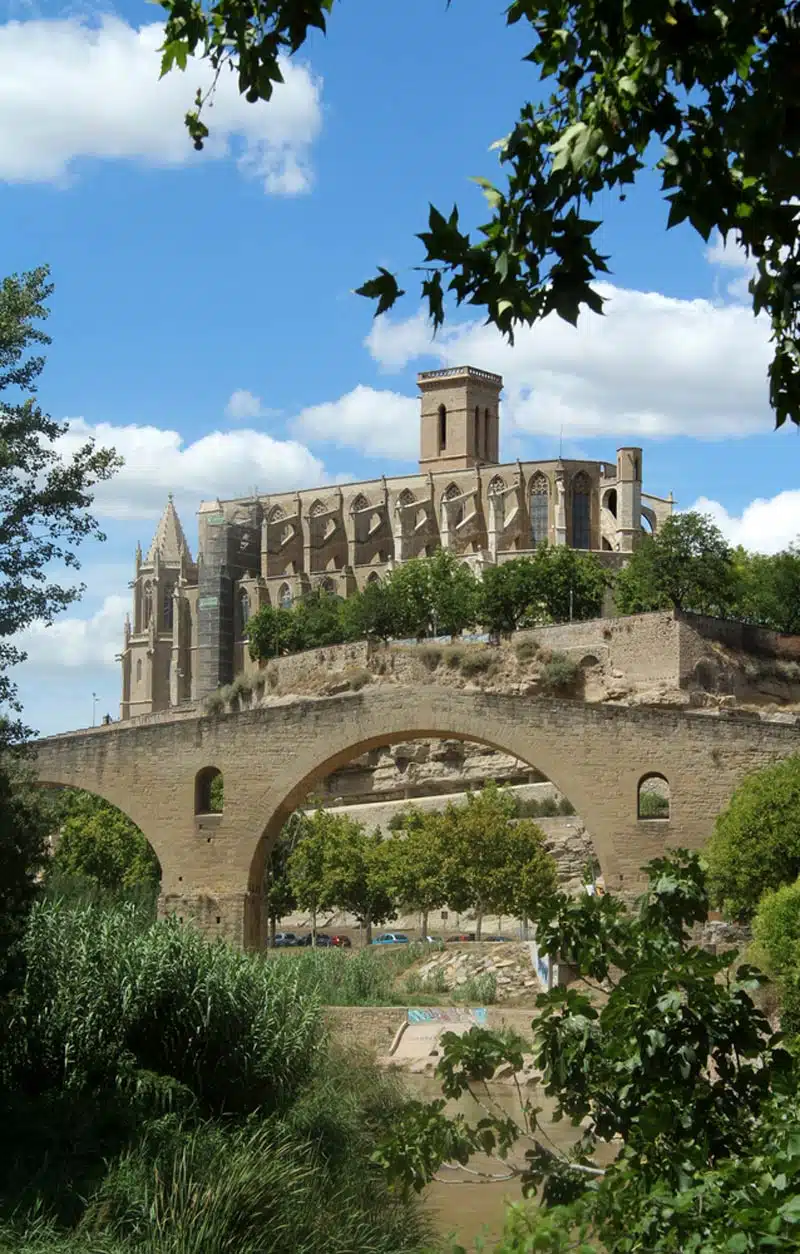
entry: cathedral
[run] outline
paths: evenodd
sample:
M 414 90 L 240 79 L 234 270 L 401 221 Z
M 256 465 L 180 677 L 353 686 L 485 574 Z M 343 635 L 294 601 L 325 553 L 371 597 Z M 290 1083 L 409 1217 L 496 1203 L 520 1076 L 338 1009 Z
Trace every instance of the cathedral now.
M 246 624 L 264 604 L 287 606 L 314 587 L 346 598 L 411 558 L 430 555 L 442 546 L 457 554 L 479 574 L 484 567 L 532 552 L 541 541 L 592 551 L 616 568 L 635 547 L 643 533 L 655 533 L 672 511 L 672 501 L 642 492 L 642 449 L 632 447 L 618 449 L 615 463 L 563 460 L 498 464 L 501 376 L 469 366 L 420 373 L 420 460 L 416 473 L 354 483 L 202 503 L 198 514 L 199 552 L 193 559 L 171 497 L 146 555 L 137 547 L 132 618 L 126 618 L 122 655 L 122 720 L 200 698 L 233 679 L 248 663 Z

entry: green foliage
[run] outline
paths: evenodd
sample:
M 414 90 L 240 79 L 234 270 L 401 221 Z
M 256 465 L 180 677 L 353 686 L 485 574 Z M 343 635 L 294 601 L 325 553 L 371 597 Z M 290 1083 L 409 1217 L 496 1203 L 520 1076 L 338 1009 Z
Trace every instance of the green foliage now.
M 453 1000 L 468 1004 L 485 1005 L 495 1004 L 497 997 L 497 982 L 495 976 L 487 971 L 470 977 L 455 989 L 453 993 Z
M 387 844 L 389 884 L 394 897 L 404 908 L 421 913 L 421 933 L 426 934 L 429 911 L 442 908 L 446 903 L 447 886 L 444 874 L 443 857 L 442 817 L 439 813 L 421 810 L 412 806 L 394 816 L 389 826 L 396 831 L 402 831 L 404 835 Z
M 669 817 L 669 798 L 653 791 L 644 791 L 640 794 L 638 812 L 640 818 L 654 818 Z
M 469 793 L 461 806 L 450 803 L 440 817 L 440 834 L 446 902 L 460 914 L 472 909 L 476 915 L 476 938 L 480 939 L 482 920 L 486 913 L 535 919 L 543 902 L 556 888 L 555 863 L 544 847 L 544 835 L 529 819 L 516 820 L 516 803 L 512 795 L 489 782 L 479 792 Z
M 315 944 L 317 916 L 321 910 L 334 908 L 354 913 L 369 935 L 371 926 L 395 917 L 394 901 L 391 895 L 390 858 L 379 831 L 369 835 L 360 824 L 337 811 L 320 808 L 305 818 L 303 835 L 288 859 L 288 876 L 292 891 L 299 905 L 311 913 L 313 943 Z
M 728 971 L 731 955 L 715 957 L 691 945 L 691 927 L 705 918 L 709 907 L 699 857 L 680 850 L 647 866 L 648 886 L 633 914 L 616 898 L 555 895 L 541 912 L 538 938 L 544 952 L 568 958 L 592 990 L 599 985 L 604 995 L 599 1005 L 575 986 L 540 995 L 534 1029 L 537 1062 L 547 1094 L 556 1101 L 556 1118 L 566 1116 L 583 1129 L 575 1149 L 562 1153 L 540 1131 L 536 1106 L 526 1100 L 519 1121 L 491 1112 L 484 1085 L 500 1064 L 521 1067 L 521 1048 L 484 1029 L 443 1037 L 444 1052 L 437 1070 L 446 1100 L 471 1092 L 487 1113 L 476 1125 L 446 1116 L 442 1100 L 403 1111 L 392 1137 L 380 1143 L 375 1156 L 402 1189 L 421 1189 L 444 1161 L 466 1162 L 477 1150 L 498 1155 L 530 1194 L 541 1188 L 541 1208 L 523 1205 L 511 1212 L 500 1248 L 508 1254 L 574 1249 L 619 1254 L 642 1250 L 663 1254 L 684 1249 L 706 1254 L 794 1247 L 800 1205 L 800 1105 L 793 1061 L 750 996 L 761 980 L 751 967 Z M 597 1166 L 593 1158 L 600 1146 L 618 1149 L 609 1166 Z M 518 1143 L 525 1150 L 522 1163 L 511 1154 Z
M 669 608 L 724 617 L 736 607 L 739 587 L 734 553 L 710 518 L 694 512 L 669 517 L 655 536 L 646 536 L 617 578 L 615 592 L 617 608 L 622 615 Z
M 728 806 L 719 816 L 705 852 L 709 870 L 709 888 L 712 899 L 722 907 L 729 916 L 745 921 L 752 917 L 762 893 L 795 880 L 800 872 L 800 757 L 793 755 L 749 775 L 735 791 Z
M 19 976 L 21 955 L 18 946 L 24 931 L 28 912 L 40 890 L 38 875 L 46 863 L 48 840 L 54 829 L 56 814 L 53 796 L 49 791 L 37 787 L 31 765 L 22 756 L 5 753 L 0 758 L 0 998 Z
M 574 686 L 581 672 L 579 664 L 567 655 L 559 652 L 553 652 L 541 668 L 540 679 L 542 687 L 546 690 L 559 693 L 567 691 Z
M 160 881 L 160 868 L 154 851 L 137 826 L 115 806 L 92 794 L 76 790 L 70 790 L 60 795 L 59 835 L 56 850 L 50 865 L 50 872 L 61 878 L 80 877 L 93 881 L 101 888 L 113 892 L 140 886 L 156 890 Z
M 781 1026 L 784 1031 L 796 1035 L 800 1032 L 800 881 L 796 880 L 772 892 L 765 893 L 761 899 L 753 920 L 754 951 L 767 973 L 777 981 L 780 993 L 781 1009 Z
M 92 501 L 91 488 L 110 477 L 122 463 L 111 450 L 96 449 L 90 440 L 65 460 L 54 445 L 68 428 L 50 419 L 36 403 L 37 382 L 46 362 L 43 356 L 30 351 L 51 342 L 40 325 L 48 316 L 47 302 L 53 291 L 46 266 L 4 279 L 0 285 L 0 531 L 0 705 L 18 713 L 19 708 L 9 670 L 25 658 L 13 638 L 33 621 L 51 623 L 56 613 L 78 600 L 84 588 L 71 581 L 68 588 L 51 581 L 52 568 L 61 564 L 75 571 L 79 566 L 76 549 L 86 537 L 103 538 L 88 510 Z M 0 746 L 21 739 L 26 732 L 19 722 L 0 721 Z
M 580 621 L 600 616 L 605 591 L 610 582 L 609 574 L 594 555 L 566 547 L 541 544 L 532 558 L 522 556 L 486 569 L 480 587 L 479 616 L 489 633 L 506 635 L 525 625 L 552 622 Z M 523 662 L 534 657 L 536 646 L 525 641 L 527 646 L 519 656 Z
M 740 587 L 736 616 L 745 620 L 778 632 L 800 633 L 800 548 L 795 545 L 774 555 L 748 553 L 740 549 L 736 551 L 736 561 L 739 573 Z

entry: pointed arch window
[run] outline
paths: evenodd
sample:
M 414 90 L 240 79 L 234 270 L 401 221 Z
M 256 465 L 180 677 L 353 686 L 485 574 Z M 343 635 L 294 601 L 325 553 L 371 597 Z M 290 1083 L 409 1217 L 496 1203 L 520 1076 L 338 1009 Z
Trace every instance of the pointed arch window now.
M 463 520 L 464 516 L 464 503 L 462 501 L 457 508 L 449 511 L 448 516 L 449 525 L 454 529 L 458 527 Z M 450 501 L 454 500 L 462 495 L 461 489 L 455 483 L 449 485 L 444 494 L 444 501 Z
M 238 611 L 238 616 L 237 627 L 240 638 L 246 637 L 247 628 L 251 615 L 249 594 L 247 589 L 243 587 L 239 590 L 237 607 Z
M 367 586 L 374 585 L 380 583 L 380 577 L 376 571 L 372 571 L 368 577 L 367 582 Z
M 147 581 L 144 586 L 143 595 L 143 629 L 148 629 L 151 620 L 153 609 L 153 588 L 151 582 Z
M 447 411 L 445 405 L 441 404 L 438 410 L 438 436 L 439 452 L 445 451 L 447 442 Z
M 142 660 L 138 659 L 136 663 L 136 680 L 137 684 L 141 683 L 142 677 Z
M 497 475 L 491 480 L 488 489 L 488 494 L 491 501 L 494 514 L 494 525 L 496 529 L 501 529 L 504 523 L 505 511 L 505 483 L 501 476 Z
M 174 584 L 168 583 L 164 586 L 162 602 L 162 615 L 163 629 L 170 632 L 173 628 L 174 612 Z
M 278 598 L 280 608 L 285 609 L 291 608 L 292 602 L 292 595 L 290 586 L 284 582 L 279 589 Z
M 355 513 L 369 508 L 369 503 L 363 494 L 359 494 L 354 498 L 352 505 L 352 511 Z
M 268 518 L 269 523 L 273 524 L 284 519 L 286 515 L 281 506 L 277 505 L 270 511 Z
M 334 595 L 336 591 L 336 586 L 334 581 L 330 578 L 324 578 L 321 582 L 320 587 L 322 592 L 327 595 Z
M 590 521 L 591 485 L 588 475 L 581 470 L 574 478 L 572 486 L 572 546 L 577 549 L 590 549 Z
M 537 471 L 532 478 L 530 486 L 530 505 L 531 539 L 534 548 L 549 539 L 549 483 L 547 478 L 542 472 Z

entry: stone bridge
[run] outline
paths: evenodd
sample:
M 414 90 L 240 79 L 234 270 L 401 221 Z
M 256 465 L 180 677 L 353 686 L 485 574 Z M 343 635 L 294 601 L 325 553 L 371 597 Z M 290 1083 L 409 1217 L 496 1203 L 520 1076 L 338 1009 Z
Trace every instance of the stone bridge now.
M 226 715 L 179 712 L 57 736 L 36 742 L 39 777 L 42 784 L 74 786 L 100 795 L 130 816 L 152 844 L 162 867 L 162 910 L 193 918 L 205 931 L 252 947 L 262 943 L 265 924 L 260 906 L 266 856 L 288 814 L 303 802 L 317 781 L 371 748 L 416 738 L 454 738 L 482 743 L 516 757 L 542 772 L 570 799 L 591 833 L 607 886 L 625 891 L 637 886 L 641 865 L 670 845 L 700 847 L 711 832 L 714 820 L 745 773 L 800 750 L 800 722 L 747 715 L 710 715 L 656 708 L 635 708 L 437 688 L 433 683 L 422 687 L 376 686 L 333 698 L 295 699 Z M 638 795 L 643 780 L 661 775 L 670 785 L 669 818 L 638 818 Z M 204 783 L 215 770 L 224 775 L 224 814 L 211 814 Z

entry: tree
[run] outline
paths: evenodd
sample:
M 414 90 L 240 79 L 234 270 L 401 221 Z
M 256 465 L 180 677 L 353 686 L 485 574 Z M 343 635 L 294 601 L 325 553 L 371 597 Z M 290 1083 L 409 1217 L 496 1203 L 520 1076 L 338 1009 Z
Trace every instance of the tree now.
M 425 561 L 429 580 L 432 611 L 432 625 L 436 634 L 455 636 L 476 625 L 479 585 L 471 569 L 461 560 L 448 550 L 441 549 Z
M 777 982 L 780 995 L 780 1022 L 782 1031 L 796 1035 L 800 1032 L 800 880 L 796 880 L 762 896 L 753 919 L 754 953 L 766 973 Z
M 287 635 L 287 646 L 290 652 L 294 652 L 342 643 L 344 636 L 342 617 L 343 602 L 341 598 L 320 588 L 315 588 L 294 603 L 290 613 L 290 626 Z
M 414 558 L 405 562 L 393 571 L 389 580 L 396 618 L 396 636 L 403 638 L 408 637 L 423 638 L 433 630 L 434 606 L 431 581 L 429 575 L 428 558 Z
M 111 894 L 133 889 L 157 892 L 161 873 L 156 854 L 138 827 L 119 809 L 93 794 L 78 790 L 71 790 L 61 799 L 57 842 L 49 872 L 56 876 L 85 878 Z
M 793 755 L 749 775 L 735 791 L 727 807 L 717 818 L 714 832 L 705 850 L 709 871 L 709 889 L 712 899 L 734 918 L 745 921 L 752 918 L 762 893 L 795 880 L 800 872 L 800 757 Z
M 530 610 L 540 598 L 540 570 L 530 558 L 515 558 L 497 565 L 487 567 L 482 574 L 479 605 L 479 617 L 486 630 L 493 635 L 509 635 L 518 629 Z
M 329 887 L 325 876 L 326 864 L 326 849 L 333 827 L 333 815 L 320 807 L 312 815 L 308 815 L 303 835 L 288 859 L 288 876 L 291 890 L 299 905 L 310 912 L 311 922 L 312 946 L 316 947 L 317 921 L 318 913 L 329 905 L 328 891 Z
M 29 355 L 32 347 L 51 342 L 39 324 L 48 316 L 47 301 L 53 291 L 46 266 L 5 278 L 0 286 L 0 705 L 20 713 L 9 671 L 26 656 L 11 639 L 35 620 L 50 624 L 57 613 L 81 597 L 82 585 L 63 586 L 52 579 L 51 570 L 60 563 L 72 571 L 80 567 L 75 548 L 88 536 L 104 539 L 88 510 L 92 502 L 91 488 L 113 474 L 122 462 L 111 450 L 97 449 L 91 440 L 83 445 L 68 459 L 62 458 L 54 444 L 68 429 L 49 418 L 36 403 L 37 382 L 45 363 L 42 355 Z M 21 740 L 26 732 L 18 718 L 0 724 L 4 744 Z
M 541 608 L 549 620 L 555 622 L 579 621 L 600 616 L 605 592 L 610 583 L 609 574 L 594 555 L 563 546 L 541 544 L 534 557 Z
M 420 913 L 420 931 L 423 938 L 428 934 L 428 917 L 431 910 L 440 909 L 446 904 L 446 886 L 443 870 L 442 819 L 440 813 L 420 810 L 416 807 L 411 807 L 396 816 L 397 821 L 393 829 L 397 834 L 387 845 L 391 860 L 390 872 L 392 891 L 396 900 L 405 907 Z
M 778 632 L 800 633 L 800 549 L 796 544 L 781 552 L 773 555 L 737 553 L 741 586 L 738 615 L 746 620 Z
M 17 755 L 5 752 L 0 759 L 0 998 L 16 980 L 18 973 L 18 949 L 29 910 L 39 891 L 39 875 L 47 860 L 49 839 L 56 820 L 56 813 L 52 798 L 46 791 L 36 786 L 36 779 L 29 763 Z
M 286 651 L 292 630 L 292 612 L 286 608 L 263 605 L 249 620 L 247 627 L 250 657 L 254 660 L 268 660 L 277 656 Z
M 738 585 L 733 551 L 710 518 L 693 512 L 670 517 L 656 535 L 646 537 L 617 578 L 615 593 L 617 607 L 623 615 L 668 608 L 724 617 L 738 602 Z
M 478 1125 L 445 1115 L 445 1101 L 410 1104 L 375 1154 L 396 1184 L 407 1189 L 424 1187 L 444 1161 L 466 1162 L 478 1150 L 500 1155 L 504 1171 L 519 1177 L 526 1197 L 541 1189 L 541 1204 L 510 1213 L 503 1254 L 525 1254 L 531 1250 L 669 1254 L 680 1249 L 715 1254 L 794 1248 L 800 1200 L 800 1105 L 796 1065 L 750 996 L 764 980 L 750 966 L 728 971 L 734 956 L 709 954 L 692 943 L 691 927 L 707 917 L 708 901 L 699 856 L 678 850 L 645 868 L 649 883 L 634 912 L 614 896 L 553 896 L 540 912 L 538 939 L 544 952 L 570 960 L 579 980 L 540 996 L 534 1028 L 537 1063 L 546 1094 L 556 1101 L 556 1119 L 565 1116 L 583 1131 L 572 1152 L 557 1148 L 540 1130 L 533 1101 L 525 1101 L 520 1121 L 493 1112 L 484 1082 L 501 1065 L 521 1068 L 522 1050 L 483 1028 L 442 1037 L 443 1057 L 437 1068 L 446 1100 L 472 1093 L 483 1109 Z M 521 1162 L 511 1153 L 519 1143 L 525 1153 Z M 594 1155 L 605 1146 L 605 1166 Z
M 656 173 L 669 208 L 667 228 L 687 221 L 706 242 L 715 230 L 738 241 L 757 268 L 750 287 L 754 311 L 769 315 L 775 349 L 769 370 L 770 398 L 779 426 L 788 418 L 800 424 L 800 347 L 798 340 L 800 253 L 796 204 L 796 153 L 800 88 L 796 72 L 796 5 L 774 0 L 745 5 L 738 0 L 677 4 L 672 0 L 648 0 L 638 7 L 609 8 L 597 0 L 513 0 L 507 11 L 508 24 L 528 22 L 534 45 L 527 59 L 539 72 L 536 102 L 526 100 L 510 133 L 496 145 L 508 181 L 501 188 L 479 177 L 491 215 L 474 238 L 460 229 L 457 207 L 447 216 L 431 205 L 427 230 L 419 235 L 425 250 L 422 294 L 435 328 L 445 320 L 445 299 L 480 307 L 511 342 L 518 325 L 531 325 L 552 312 L 574 324 L 583 308 L 600 314 L 604 302 L 592 284 L 609 269 L 594 240 L 603 223 L 592 207 L 612 190 L 624 200 L 626 186 Z M 279 57 L 297 52 L 313 27 L 324 31 L 334 0 L 262 0 L 254 5 L 209 0 L 207 8 L 180 0 L 161 0 L 167 12 L 161 75 L 195 55 L 207 58 L 218 76 L 226 67 L 237 72 L 240 92 L 251 102 L 270 99 L 274 83 L 282 80 Z M 381 266 L 376 276 L 357 290 L 385 313 L 403 293 L 395 276 Z M 201 114 L 214 87 L 185 115 L 189 136 L 199 149 L 209 132 Z
M 491 781 L 478 792 L 468 794 L 462 805 L 449 804 L 443 814 L 441 840 L 444 856 L 443 873 L 447 903 L 457 911 L 475 910 L 476 919 L 476 939 L 480 939 L 483 917 L 489 913 L 516 915 L 526 918 L 535 918 L 541 899 L 536 897 L 537 887 L 544 894 L 554 891 L 556 882 L 554 861 L 545 850 L 542 832 L 529 820 L 520 820 L 521 834 L 515 834 L 516 799 Z
M 346 600 L 342 610 L 345 635 L 347 639 L 354 640 L 366 638 L 378 639 L 385 642 L 394 636 L 399 635 L 397 599 L 391 577 L 368 583 L 361 593 Z
M 329 832 L 324 854 L 324 896 L 327 905 L 354 914 L 364 930 L 366 944 L 371 944 L 373 923 L 381 924 L 397 916 L 391 884 L 391 864 L 388 845 L 379 830 L 368 834 L 361 824 L 344 815 L 330 814 Z
M 267 863 L 264 884 L 264 906 L 268 922 L 270 946 L 274 946 L 276 923 L 296 908 L 297 900 L 290 875 L 289 864 L 292 855 L 309 830 L 309 818 L 303 811 L 295 811 L 286 822 L 278 836 Z

